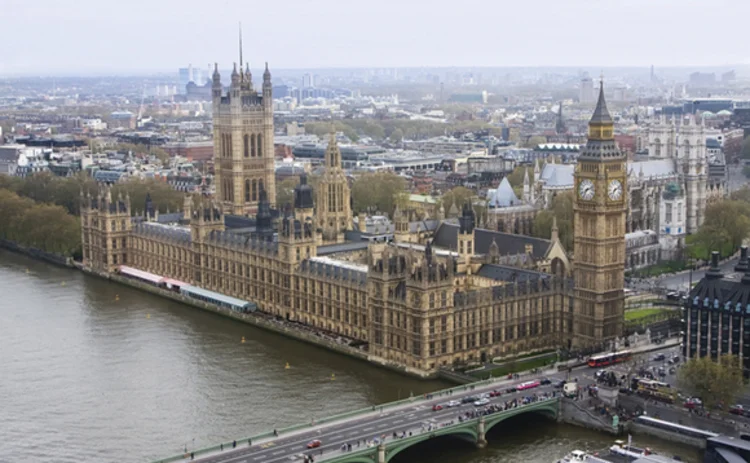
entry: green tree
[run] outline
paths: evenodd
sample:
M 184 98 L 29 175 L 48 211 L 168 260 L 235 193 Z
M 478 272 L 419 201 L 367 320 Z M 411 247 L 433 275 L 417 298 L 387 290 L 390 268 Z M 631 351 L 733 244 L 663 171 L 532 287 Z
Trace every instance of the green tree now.
M 744 139 L 741 146 L 741 157 L 744 159 L 750 159 L 750 136 Z
M 276 202 L 279 208 L 284 208 L 288 204 L 294 204 L 294 189 L 298 184 L 300 180 L 296 177 L 289 177 L 280 182 L 276 186 Z
M 573 252 L 573 212 L 574 194 L 571 192 L 564 192 L 554 196 L 550 209 L 540 211 L 535 218 L 533 226 L 533 235 L 537 237 L 549 239 L 551 235 L 551 231 L 554 217 L 557 221 L 558 233 L 562 246 L 569 252 Z
M 454 203 L 457 210 L 461 211 L 464 204 L 470 203 L 475 193 L 471 190 L 462 186 L 457 186 L 442 195 L 441 201 L 447 214 Z
M 703 402 L 705 407 L 712 409 L 721 404 L 725 406 L 731 405 L 744 388 L 741 359 L 733 355 L 721 355 L 717 361 L 713 361 L 710 357 L 704 357 L 692 358 L 681 367 L 678 373 L 678 384 L 681 390 L 694 397 L 700 398 Z
M 165 167 L 169 166 L 170 157 L 166 150 L 162 148 L 158 147 L 151 147 L 150 153 L 158 159 L 162 164 Z
M 525 145 L 525 147 L 530 148 L 535 148 L 539 145 L 542 144 L 547 143 L 547 141 L 546 137 L 540 136 L 533 136 L 528 139 L 528 140 Z
M 141 179 L 137 178 L 113 185 L 112 192 L 113 198 L 130 195 L 131 205 L 133 215 L 142 214 L 145 209 L 146 194 L 150 194 L 153 205 L 158 209 L 160 213 L 171 212 L 175 212 L 181 210 L 184 202 L 184 193 L 177 191 L 167 184 L 153 179 Z
M 354 205 L 354 212 L 379 211 L 386 214 L 391 215 L 393 212 L 398 200 L 405 194 L 406 183 L 404 178 L 390 172 L 376 172 L 365 174 L 357 178 L 353 183 L 351 192 Z
M 710 203 L 706 208 L 704 222 L 697 232 L 688 238 L 688 251 L 693 258 L 708 259 L 712 251 L 718 251 L 725 257 L 734 252 L 750 234 L 750 202 L 729 199 Z
M 395 128 L 391 133 L 389 137 L 390 142 L 394 144 L 396 144 L 401 143 L 404 137 L 404 133 L 403 132 L 400 128 Z

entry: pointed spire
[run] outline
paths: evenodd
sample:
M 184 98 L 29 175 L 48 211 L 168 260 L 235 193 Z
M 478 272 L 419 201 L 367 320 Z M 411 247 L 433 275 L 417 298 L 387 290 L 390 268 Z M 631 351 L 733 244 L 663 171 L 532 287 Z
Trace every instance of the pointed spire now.
M 524 172 L 523 185 L 525 186 L 530 184 L 529 174 L 528 167 L 526 167 Z
M 239 24 L 239 62 L 240 72 L 242 72 L 243 62 L 243 44 L 242 29 L 242 25 L 240 21 Z
M 553 215 L 553 220 L 551 230 L 551 241 L 558 241 L 559 239 L 559 231 L 557 223 L 556 215 Z
M 271 76 L 268 65 L 268 62 L 265 62 L 265 68 L 263 76 L 264 83 L 266 83 L 270 84 Z
M 596 107 L 594 113 L 591 118 L 590 123 L 612 123 L 613 121 L 607 108 L 605 99 L 604 95 L 603 84 L 603 77 L 600 83 L 600 90 L 598 99 Z

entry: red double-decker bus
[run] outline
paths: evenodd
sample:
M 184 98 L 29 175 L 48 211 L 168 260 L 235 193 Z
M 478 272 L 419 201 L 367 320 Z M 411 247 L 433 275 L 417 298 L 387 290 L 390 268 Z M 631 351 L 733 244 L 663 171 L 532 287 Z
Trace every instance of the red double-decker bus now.
M 588 366 L 593 368 L 598 367 L 606 366 L 627 361 L 631 359 L 632 355 L 630 351 L 622 351 L 620 352 L 612 353 L 595 356 L 588 358 Z

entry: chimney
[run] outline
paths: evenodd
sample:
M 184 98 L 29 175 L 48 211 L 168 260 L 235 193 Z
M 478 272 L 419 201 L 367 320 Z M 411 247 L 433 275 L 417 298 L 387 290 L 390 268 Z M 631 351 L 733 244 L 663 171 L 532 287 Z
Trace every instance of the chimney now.
M 713 251 L 711 254 L 711 265 L 710 269 L 706 273 L 706 278 L 711 279 L 718 279 L 722 277 L 722 273 L 719 267 L 719 252 Z
M 734 268 L 735 271 L 743 273 L 747 272 L 749 267 L 748 262 L 748 250 L 747 246 L 743 245 L 740 249 L 740 258 L 737 264 Z

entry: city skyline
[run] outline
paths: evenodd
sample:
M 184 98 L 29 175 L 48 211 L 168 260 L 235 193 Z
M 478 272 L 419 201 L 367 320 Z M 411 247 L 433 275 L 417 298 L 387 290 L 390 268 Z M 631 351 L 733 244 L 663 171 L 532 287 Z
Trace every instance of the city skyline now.
M 400 3 L 384 0 L 376 11 L 326 0 L 313 5 L 302 1 L 262 5 L 261 9 L 233 0 L 227 0 L 216 9 L 166 0 L 156 4 L 135 0 L 127 10 L 103 11 L 104 5 L 87 0 L 64 6 L 45 0 L 32 4 L 11 0 L 7 25 L 0 34 L 6 44 L 24 37 L 19 46 L 7 47 L 0 75 L 22 75 L 134 73 L 167 71 L 191 63 L 198 66 L 217 61 L 223 69 L 238 61 L 237 22 L 244 22 L 244 57 L 257 69 L 265 60 L 275 69 L 357 68 L 364 67 L 574 67 L 717 66 L 740 65 L 748 62 L 739 28 L 726 28 L 726 12 L 750 12 L 750 6 L 737 0 L 707 3 L 666 0 L 657 4 L 643 0 L 630 1 L 627 9 L 614 10 L 608 5 L 575 0 L 561 4 L 547 0 L 537 0 L 519 5 L 494 5 L 471 0 L 454 9 L 448 4 Z M 27 34 L 29 17 L 39 33 Z M 716 38 L 721 38 L 722 48 L 715 48 Z M 701 17 L 699 25 L 687 19 Z M 617 25 L 627 25 L 618 34 Z

